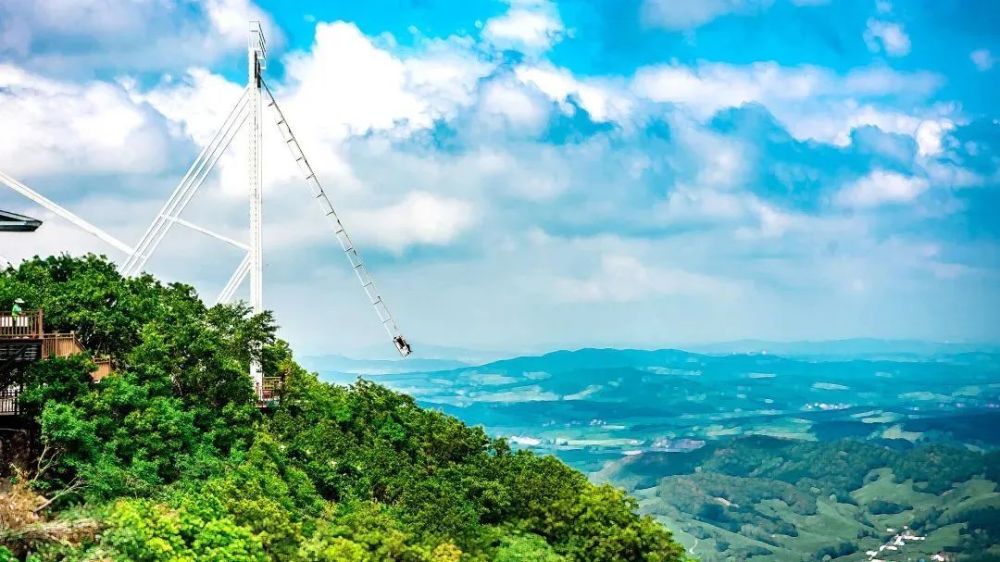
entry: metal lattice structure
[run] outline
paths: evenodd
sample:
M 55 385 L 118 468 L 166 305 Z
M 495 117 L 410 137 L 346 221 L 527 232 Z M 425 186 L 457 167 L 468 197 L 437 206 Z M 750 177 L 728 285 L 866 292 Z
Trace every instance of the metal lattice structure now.
M 263 241 L 262 152 L 262 110 L 264 103 L 272 110 L 279 133 L 291 153 L 320 209 L 333 225 L 334 233 L 378 318 L 399 353 L 404 357 L 410 354 L 411 348 L 403 336 L 352 240 L 294 134 L 285 115 L 264 80 L 262 72 L 266 69 L 267 51 L 265 38 L 259 22 L 251 22 L 248 47 L 248 84 L 216 133 L 203 148 L 134 248 L 72 213 L 13 178 L 0 171 L 0 181 L 45 208 L 114 247 L 126 255 L 119 269 L 126 275 L 136 275 L 140 273 L 172 227 L 179 225 L 212 237 L 244 250 L 246 254 L 218 296 L 217 303 L 229 302 L 248 276 L 250 287 L 250 304 L 255 314 L 263 311 Z M 244 125 L 247 125 L 248 151 L 249 243 L 241 242 L 180 218 L 182 213 Z M 270 400 L 259 362 L 253 362 L 250 373 L 260 400 Z

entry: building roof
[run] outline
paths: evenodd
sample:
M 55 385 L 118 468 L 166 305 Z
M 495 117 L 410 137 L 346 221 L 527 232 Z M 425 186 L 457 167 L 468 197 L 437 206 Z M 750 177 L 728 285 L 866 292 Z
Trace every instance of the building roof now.
M 0 232 L 34 232 L 42 223 L 42 221 L 22 215 L 6 211 L 0 210 Z

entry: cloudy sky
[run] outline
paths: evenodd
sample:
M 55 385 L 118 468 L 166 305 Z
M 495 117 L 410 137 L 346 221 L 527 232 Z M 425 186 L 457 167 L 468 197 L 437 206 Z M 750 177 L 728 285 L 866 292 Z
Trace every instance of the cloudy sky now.
M 1000 122 L 997 115 L 1000 9 L 989 1 L 655 0 L 390 0 L 317 2 L 258 0 L 0 0 L 0 168 L 120 238 L 133 244 L 238 99 L 246 81 L 247 19 L 262 19 L 270 46 L 266 77 L 407 336 L 416 343 L 514 352 L 589 345 L 658 346 L 748 338 L 791 340 L 865 336 L 983 341 L 1000 340 Z M 284 335 L 304 353 L 332 352 L 358 356 L 392 352 L 329 229 L 265 113 L 265 301 L 276 312 Z M 212 301 L 242 256 L 239 250 L 190 230 L 175 228 L 147 268 L 157 275 L 193 284 Z M 246 240 L 245 141 L 238 136 L 183 217 L 234 238 Z M 97 251 L 120 261 L 122 255 L 8 190 L 0 190 L 0 208 L 31 214 L 48 221 L 35 235 L 0 235 L 0 255 L 13 261 L 37 253 Z

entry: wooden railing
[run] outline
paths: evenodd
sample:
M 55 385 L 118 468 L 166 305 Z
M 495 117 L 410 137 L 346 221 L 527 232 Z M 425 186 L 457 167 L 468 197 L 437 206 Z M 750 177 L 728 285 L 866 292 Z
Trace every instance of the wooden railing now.
M 10 338 L 41 339 L 44 332 L 43 323 L 43 314 L 41 310 L 35 311 L 27 311 L 19 314 L 15 314 L 8 312 L 0 312 L 0 338 Z
M 44 334 L 43 339 L 41 358 L 44 359 L 52 357 L 63 357 L 84 352 L 84 347 L 74 332 L 68 333 L 50 333 Z
M 85 352 L 85 347 L 74 332 L 67 333 L 45 333 L 42 344 L 41 358 L 45 359 L 53 357 L 64 357 Z M 100 380 L 112 373 L 111 362 L 110 358 L 106 356 L 100 357 L 92 357 L 97 369 L 91 375 L 95 382 Z
M 112 369 L 110 357 L 104 357 L 102 358 L 94 358 L 93 360 L 96 366 L 96 370 L 91 375 L 93 379 L 96 383 L 113 372 Z

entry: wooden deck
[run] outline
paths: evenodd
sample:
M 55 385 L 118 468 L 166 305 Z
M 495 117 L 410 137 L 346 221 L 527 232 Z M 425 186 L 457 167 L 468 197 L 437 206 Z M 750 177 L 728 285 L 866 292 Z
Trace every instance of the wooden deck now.
M 45 332 L 43 311 L 25 311 L 17 315 L 7 312 L 0 313 L 0 367 L 10 367 L 55 357 L 66 357 L 87 351 L 75 333 Z M 17 399 L 21 389 L 17 385 L 0 388 L 0 415 L 20 415 Z M 90 374 L 95 382 L 111 374 L 111 363 L 109 357 L 94 357 L 96 369 Z

